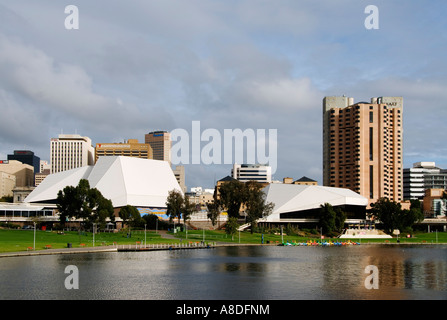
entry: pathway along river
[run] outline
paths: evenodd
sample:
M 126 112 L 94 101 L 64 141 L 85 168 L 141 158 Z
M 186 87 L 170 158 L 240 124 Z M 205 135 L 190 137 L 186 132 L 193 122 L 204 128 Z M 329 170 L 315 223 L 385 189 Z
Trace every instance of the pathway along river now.
M 114 252 L 67 254 L 39 256 L 10 257 L 0 258 L 0 300 L 45 299 L 66 300 L 77 299 L 200 300 L 269 300 L 322 299 L 326 300 L 377 299 L 396 299 L 401 300 L 424 299 L 447 300 L 447 245 L 360 245 L 341 247 L 302 247 L 258 246 L 222 247 L 208 249 L 143 252 Z M 378 288 L 368 289 L 364 282 L 370 274 L 364 272 L 368 265 L 377 266 Z M 78 272 L 78 289 L 66 289 L 66 279 L 72 275 L 65 273 L 66 266 L 75 266 Z

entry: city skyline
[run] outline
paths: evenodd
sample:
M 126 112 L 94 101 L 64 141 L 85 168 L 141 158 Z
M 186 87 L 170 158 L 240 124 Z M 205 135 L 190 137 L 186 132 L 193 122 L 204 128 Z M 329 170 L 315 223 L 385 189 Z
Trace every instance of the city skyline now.
M 222 133 L 226 129 L 277 129 L 277 169 L 273 179 L 310 177 L 322 185 L 322 133 L 321 104 L 325 96 L 355 96 L 355 103 L 381 96 L 402 96 L 405 101 L 403 111 L 403 168 L 410 168 L 414 162 L 432 161 L 442 168 L 447 167 L 447 149 L 443 140 L 447 110 L 446 41 L 447 27 L 443 14 L 447 6 L 442 0 L 428 3 L 408 1 L 403 5 L 386 1 L 279 1 L 275 2 L 243 1 L 158 1 L 117 3 L 76 1 L 79 12 L 79 30 L 67 30 L 64 25 L 67 15 L 64 11 L 66 5 L 47 0 L 36 2 L 23 0 L 11 2 L 0 0 L 0 159 L 4 159 L 15 150 L 31 150 L 43 160 L 50 160 L 50 140 L 62 133 L 68 134 L 77 133 L 92 139 L 92 144 L 137 139 L 141 142 L 150 131 L 184 129 L 190 132 L 192 121 L 200 121 L 203 129 L 213 128 Z M 186 164 L 185 169 L 187 186 L 213 187 L 215 182 L 231 172 L 232 165 Z M 366 8 L 371 3 L 379 9 L 379 29 L 365 29 Z

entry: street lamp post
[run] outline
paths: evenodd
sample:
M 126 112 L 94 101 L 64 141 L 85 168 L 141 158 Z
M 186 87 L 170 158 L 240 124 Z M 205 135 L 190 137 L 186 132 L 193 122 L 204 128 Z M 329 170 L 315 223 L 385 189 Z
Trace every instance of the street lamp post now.
M 34 238 L 33 245 L 33 249 L 35 252 L 35 248 L 36 244 L 35 246 L 36 238 L 36 222 L 33 222 L 34 226 Z
M 145 226 L 145 234 L 144 232 L 145 236 L 145 242 L 144 240 L 145 247 L 146 245 L 146 223 Z

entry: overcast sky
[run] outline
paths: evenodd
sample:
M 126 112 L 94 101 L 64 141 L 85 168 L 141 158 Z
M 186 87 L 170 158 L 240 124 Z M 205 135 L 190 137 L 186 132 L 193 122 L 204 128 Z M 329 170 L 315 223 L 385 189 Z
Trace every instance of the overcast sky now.
M 64 2 L 51 0 L 0 0 L 0 160 L 18 149 L 32 150 L 43 160 L 49 160 L 50 139 L 62 133 L 77 133 L 91 138 L 94 144 L 137 139 L 144 143 L 144 135 L 150 131 L 182 129 L 191 132 L 192 121 L 200 121 L 201 130 L 212 128 L 223 134 L 224 129 L 277 129 L 277 168 L 274 179 L 310 177 L 322 184 L 322 99 L 326 96 L 351 96 L 356 101 L 369 101 L 371 97 L 400 96 L 404 97 L 404 168 L 418 161 L 435 161 L 441 168 L 447 168 L 447 34 L 447 1 L 335 0 L 129 0 L 125 1 L 85 0 Z M 213 187 L 215 181 L 231 173 L 231 165 L 207 165 L 203 164 L 185 165 L 187 187 Z M 366 5 L 374 4 L 379 10 L 379 29 L 365 29 Z M 65 7 L 70 4 L 77 6 L 79 13 L 79 29 L 67 30 Z

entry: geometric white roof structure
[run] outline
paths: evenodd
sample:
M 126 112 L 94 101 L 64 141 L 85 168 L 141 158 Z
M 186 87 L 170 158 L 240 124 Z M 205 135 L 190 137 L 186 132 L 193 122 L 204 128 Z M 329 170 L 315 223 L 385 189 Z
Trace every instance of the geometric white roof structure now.
M 104 156 L 98 158 L 97 163 L 93 166 L 87 166 L 57 173 L 49 175 L 28 195 L 24 202 L 35 203 L 45 203 L 54 202 L 57 197 L 58 191 L 69 185 L 76 187 L 81 179 L 88 179 L 91 188 L 97 188 L 105 198 L 110 199 L 114 207 L 122 207 L 126 205 L 131 205 L 138 207 L 165 208 L 168 192 L 175 189 L 183 193 L 168 162 L 163 161 L 121 156 Z
M 333 206 L 347 205 L 362 206 L 366 207 L 369 200 L 349 189 L 313 185 L 281 184 L 277 184 L 270 184 L 263 189 L 266 195 L 266 202 L 271 202 L 275 205 L 271 214 L 261 221 L 267 221 L 276 222 L 280 221 L 280 214 L 290 212 L 295 212 L 312 209 L 318 209 L 327 202 Z

